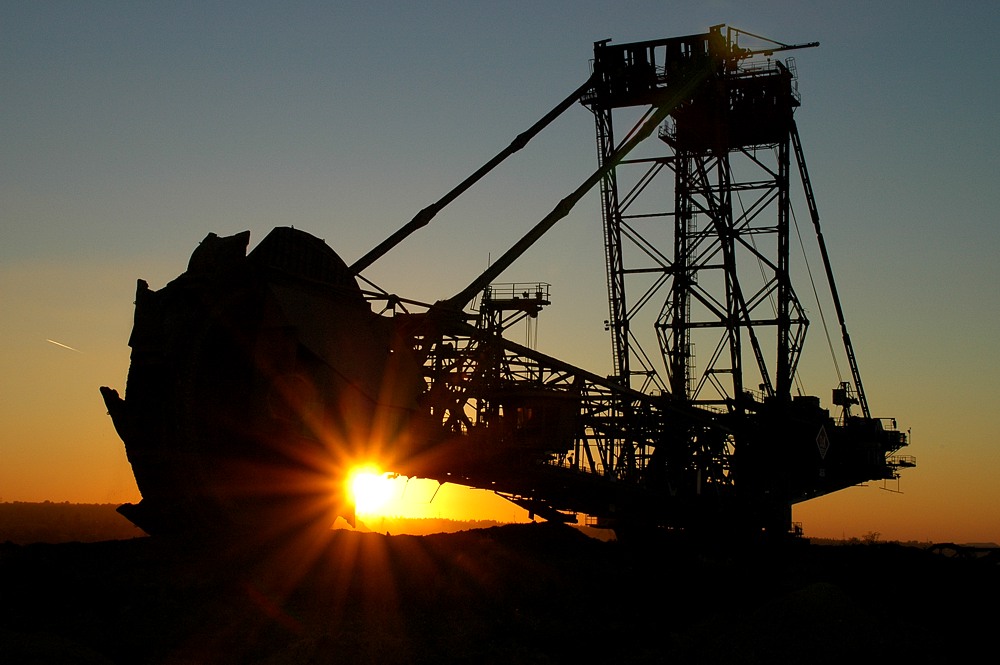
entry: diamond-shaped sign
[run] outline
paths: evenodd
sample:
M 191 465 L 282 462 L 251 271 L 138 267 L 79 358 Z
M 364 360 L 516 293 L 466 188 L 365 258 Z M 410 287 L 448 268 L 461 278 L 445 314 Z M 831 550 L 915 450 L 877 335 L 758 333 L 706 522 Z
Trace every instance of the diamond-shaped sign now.
M 830 441 L 826 432 L 825 426 L 821 426 L 816 438 L 816 442 L 821 458 L 824 460 L 830 446 Z

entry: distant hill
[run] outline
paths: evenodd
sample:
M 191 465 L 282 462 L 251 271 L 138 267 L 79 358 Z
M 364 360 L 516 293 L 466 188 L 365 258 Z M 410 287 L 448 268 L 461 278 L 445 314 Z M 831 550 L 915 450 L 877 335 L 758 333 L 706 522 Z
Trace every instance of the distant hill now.
M 147 535 L 117 512 L 118 504 L 96 504 L 58 503 L 46 501 L 41 503 L 23 502 L 0 503 L 0 543 L 9 542 L 16 544 L 82 542 L 96 542 L 134 538 Z M 357 519 L 354 527 L 339 519 L 334 527 L 365 533 L 369 532 L 387 535 L 419 535 L 445 534 L 501 526 L 506 523 L 489 520 L 459 521 L 440 518 L 369 517 L 362 516 Z M 924 549 L 935 548 L 950 553 L 948 546 L 952 546 L 959 555 L 974 550 L 982 551 L 1000 548 L 997 543 L 965 543 L 957 544 L 908 541 L 897 544 Z M 842 545 L 879 544 L 876 538 L 827 539 L 823 538 L 807 538 L 811 544 L 833 546 Z M 607 541 L 616 539 L 611 530 L 571 525 L 591 538 Z
M 510 524 L 491 520 L 458 521 L 441 518 L 368 517 L 359 517 L 356 521 L 355 530 L 362 532 L 371 532 L 389 535 L 425 535 L 455 533 L 475 529 L 483 529 Z M 577 525 L 570 525 L 590 537 L 599 540 L 614 540 L 614 533 L 607 529 L 600 529 Z M 346 527 L 346 523 L 342 523 L 338 521 L 338 525 Z
M 46 501 L 41 503 L 20 502 L 0 503 L 0 542 L 11 542 L 17 544 L 78 542 L 93 542 L 128 539 L 147 535 L 115 510 L 119 504 L 91 504 L 55 503 Z
M 97 504 L 12 502 L 0 504 L 0 543 L 9 542 L 22 545 L 37 543 L 95 542 L 128 539 L 147 535 L 116 511 L 118 504 Z M 357 520 L 354 529 L 339 519 L 336 526 L 361 532 L 402 535 L 425 535 L 456 532 L 500 526 L 500 522 L 488 520 L 460 521 L 436 518 L 363 517 Z

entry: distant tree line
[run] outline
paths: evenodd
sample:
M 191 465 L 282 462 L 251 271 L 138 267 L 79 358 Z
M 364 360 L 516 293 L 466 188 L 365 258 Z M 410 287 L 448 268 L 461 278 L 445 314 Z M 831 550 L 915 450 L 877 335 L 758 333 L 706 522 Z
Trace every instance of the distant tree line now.
M 46 501 L 41 503 L 20 502 L 0 503 L 0 542 L 11 542 L 16 544 L 82 542 L 91 542 L 128 539 L 147 535 L 115 510 L 119 504 L 94 504 L 56 503 Z
M 57 503 L 47 501 L 42 503 L 20 502 L 0 503 L 0 543 L 9 542 L 21 545 L 36 543 L 92 542 L 128 539 L 147 535 L 116 511 L 118 504 L 97 504 Z M 500 525 L 495 521 L 456 521 L 440 518 L 368 517 L 357 521 L 355 530 L 394 534 L 426 535 L 436 533 L 448 533 L 472 529 L 487 528 Z

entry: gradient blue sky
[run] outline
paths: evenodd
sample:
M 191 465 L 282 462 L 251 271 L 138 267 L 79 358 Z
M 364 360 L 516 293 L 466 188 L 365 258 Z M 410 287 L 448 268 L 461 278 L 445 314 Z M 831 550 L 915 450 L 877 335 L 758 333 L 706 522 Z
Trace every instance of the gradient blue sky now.
M 191 251 L 206 234 L 251 230 L 253 244 L 275 225 L 293 225 L 323 238 L 350 263 L 483 163 L 586 78 L 594 40 L 623 42 L 691 34 L 722 22 L 785 42 L 820 41 L 820 47 L 795 52 L 803 103 L 796 116 L 860 367 L 875 415 L 896 417 L 911 433 L 918 468 L 904 474 L 896 495 L 877 486 L 852 488 L 795 508 L 809 535 L 1000 542 L 1000 450 L 994 438 L 1000 297 L 996 256 L 1000 241 L 994 202 L 1000 147 L 996 7 L 990 2 L 297 2 L 6 2 L 0 5 L 0 229 L 0 501 L 119 501 L 138 499 L 124 452 L 100 401 L 99 385 L 124 388 L 136 277 L 158 288 L 184 270 Z M 578 106 L 411 240 L 365 272 L 390 292 L 432 301 L 460 290 L 590 173 L 596 164 L 592 116 Z M 541 349 L 602 374 L 610 367 L 598 200 L 594 193 L 502 278 L 551 282 L 554 302 L 539 323 Z M 819 376 L 830 362 L 803 360 L 807 389 L 827 400 L 836 378 Z M 808 352 L 826 344 L 815 320 Z

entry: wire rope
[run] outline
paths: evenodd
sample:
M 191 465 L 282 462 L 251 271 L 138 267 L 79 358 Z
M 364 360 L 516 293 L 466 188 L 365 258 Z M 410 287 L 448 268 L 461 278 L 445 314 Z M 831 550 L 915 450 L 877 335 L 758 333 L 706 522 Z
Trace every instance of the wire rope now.
M 790 207 L 791 216 L 796 232 L 802 252 L 804 262 L 818 310 L 832 360 L 838 379 L 838 383 L 843 383 L 843 377 L 839 366 L 822 305 L 818 295 L 818 291 L 815 282 L 795 213 L 793 208 Z

